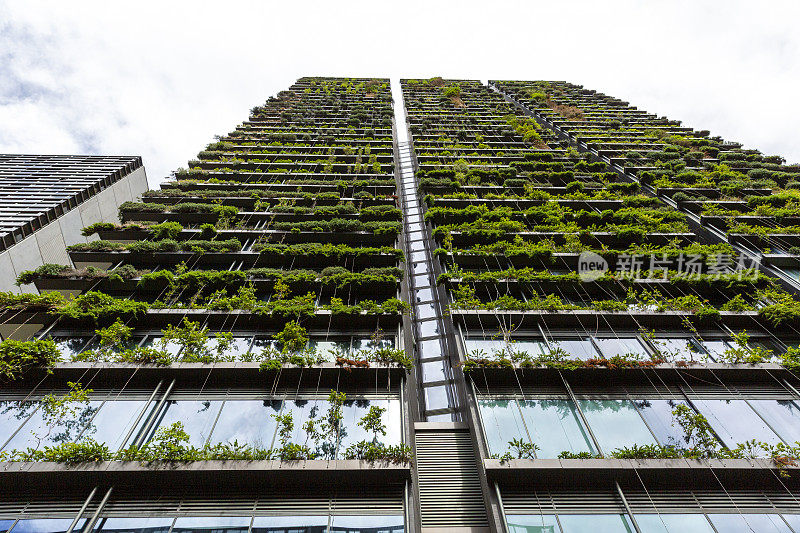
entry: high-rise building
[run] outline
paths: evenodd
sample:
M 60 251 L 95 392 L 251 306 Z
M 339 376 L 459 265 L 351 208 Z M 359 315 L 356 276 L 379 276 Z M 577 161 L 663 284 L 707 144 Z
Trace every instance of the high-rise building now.
M 140 157 L 120 156 L 18 155 L 0 154 L 0 286 L 2 290 L 34 292 L 31 285 L 15 286 L 17 275 L 49 263 L 68 264 L 66 246 L 87 241 L 80 229 L 92 223 L 118 221 L 118 209 L 124 202 L 136 199 L 148 188 L 144 168 Z
M 800 531 L 800 380 L 799 230 L 800 167 L 637 109 L 622 101 L 566 82 L 403 80 L 360 78 L 304 78 L 251 112 L 250 119 L 214 142 L 158 189 L 120 209 L 120 223 L 93 223 L 83 231 L 100 239 L 69 246 L 70 264 L 44 266 L 20 275 L 42 295 L 6 295 L 0 305 L 3 327 L 38 329 L 30 342 L 5 341 L 0 350 L 0 460 L 0 530 L 56 532 L 333 532 L 514 533 Z

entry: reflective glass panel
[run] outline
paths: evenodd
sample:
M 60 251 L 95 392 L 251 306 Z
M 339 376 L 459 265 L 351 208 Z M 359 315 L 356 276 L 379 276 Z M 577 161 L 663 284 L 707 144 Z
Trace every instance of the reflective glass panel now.
M 203 533 L 212 531 L 215 533 L 247 533 L 251 521 L 251 517 L 181 517 L 177 518 L 172 530 L 173 533 Z
M 791 529 L 786 524 L 779 515 L 763 514 L 708 514 L 709 518 L 716 529 L 718 533 L 737 533 L 745 531 L 751 531 L 757 533 L 791 533 Z
M 640 341 L 634 337 L 596 337 L 595 340 L 603 356 L 609 358 L 617 356 L 630 355 L 635 356 L 641 359 L 647 358 L 647 353 Z
M 291 412 L 294 425 L 294 430 L 292 434 L 291 442 L 302 444 L 306 442 L 306 433 L 302 426 L 310 419 L 314 419 L 317 425 L 321 423 L 330 405 L 328 401 L 324 399 L 297 399 L 293 400 L 285 400 L 281 415 L 285 415 Z M 275 446 L 280 445 L 276 437 Z
M 636 514 L 635 519 L 642 533 L 714 533 L 713 529 L 703 514 Z
M 167 533 L 175 518 L 143 517 L 136 518 L 111 518 L 101 519 L 94 530 L 104 533 Z
M 747 404 L 744 400 L 693 400 L 694 404 L 707 419 L 712 428 L 728 447 L 734 448 L 739 444 L 753 439 L 772 444 L 777 444 L 780 440 L 767 426 L 763 421 Z
M 332 361 L 334 360 L 335 356 L 340 354 L 349 355 L 351 351 L 351 343 L 349 337 L 345 339 L 317 339 L 311 338 L 308 344 L 309 348 L 315 350 L 319 356 L 320 355 Z
M 639 410 L 649 427 L 655 435 L 660 444 L 667 445 L 685 446 L 686 444 L 683 430 L 675 421 L 672 412 L 677 405 L 684 405 L 685 401 L 679 400 L 647 399 L 638 399 L 633 401 Z
M 190 437 L 190 445 L 202 447 L 210 435 L 212 427 L 222 404 L 222 401 L 211 401 L 171 400 L 166 402 L 165 411 L 162 415 L 157 427 L 167 427 L 176 422 L 183 422 L 184 429 Z
M 87 403 L 76 404 L 72 406 L 75 410 L 75 414 L 56 421 L 48 420 L 43 410 L 39 407 L 6 446 L 5 450 L 33 448 L 39 448 L 56 445 L 66 442 L 74 441 L 88 424 L 101 405 L 101 401 L 91 401 Z
M 392 445 L 400 443 L 400 412 L 398 400 L 359 399 L 345 401 L 342 410 L 342 436 L 340 448 L 340 454 L 344 452 L 348 447 L 360 441 L 372 441 L 375 435 L 368 432 L 357 423 L 366 415 L 371 407 L 375 406 L 387 410 L 381 414 L 381 422 L 386 428 L 386 436 L 377 434 L 378 442 Z
M 574 453 L 585 452 L 595 452 L 588 434 L 580 420 L 578 412 L 570 400 L 529 400 L 518 402 L 527 428 L 532 440 L 537 446 L 537 457 L 544 458 L 555 458 L 563 451 L 569 451 Z
M 574 338 L 572 339 L 556 339 L 552 342 L 553 348 L 560 348 L 566 352 L 566 358 L 571 359 L 577 359 L 584 360 L 596 358 L 598 357 L 598 353 L 588 338 L 580 339 Z
M 633 404 L 628 400 L 578 400 L 581 409 L 594 435 L 604 452 L 609 453 L 619 448 L 628 447 L 634 444 L 643 445 L 656 443 L 653 437 Z
M 442 385 L 443 386 L 426 387 L 423 389 L 425 394 L 426 410 L 433 410 L 446 408 L 450 405 L 447 396 L 446 386 Z
M 62 533 L 66 531 L 72 523 L 73 518 L 46 518 L 44 519 L 27 519 L 19 520 L 12 530 L 15 533 Z M 80 527 L 82 527 L 85 521 L 81 518 L 73 531 L 80 531 Z
M 91 337 L 52 337 L 52 339 L 61 353 L 61 360 L 66 361 L 72 360 L 72 357 L 84 350 L 91 339 Z
M 352 341 L 352 348 L 354 351 L 361 350 L 376 350 L 382 348 L 394 348 L 395 346 L 394 337 L 387 335 L 377 339 L 370 337 L 354 337 Z
M 515 400 L 479 400 L 479 406 L 490 455 L 500 456 L 508 450 L 508 443 L 513 439 L 520 439 L 529 442 L 520 411 Z
M 796 531 L 794 532 L 800 532 L 800 514 L 784 514 L 781 515 L 784 520 L 788 522 L 791 527 Z
M 555 515 L 511 515 L 507 516 L 508 533 L 559 533 L 561 532 Z
M 787 443 L 791 445 L 800 440 L 800 407 L 796 402 L 789 400 L 749 400 L 751 405 Z
M 106 401 L 80 436 L 80 440 L 92 439 L 96 441 L 108 444 L 110 449 L 118 449 L 122 444 L 122 440 L 127 435 L 140 412 L 141 412 L 147 402 L 146 400 L 134 401 L 118 400 L 120 401 Z M 141 429 L 146 417 L 142 416 L 137 426 Z
M 421 363 L 422 374 L 423 382 L 427 382 L 444 381 L 446 378 L 444 371 L 443 363 L 442 359 L 437 361 Z
M 466 338 L 465 341 L 465 348 L 467 355 L 469 355 L 476 351 L 482 351 L 484 357 L 491 356 L 498 352 L 502 352 L 505 357 L 505 344 L 502 340 L 494 339 Z
M 260 354 L 263 350 L 268 349 L 277 349 L 278 345 L 277 341 L 276 341 L 270 337 L 262 336 L 257 336 L 254 340 L 251 350 L 253 353 Z
M 251 533 L 325 533 L 328 526 L 328 516 L 256 516 L 253 520 Z
M 626 515 L 603 515 L 559 515 L 563 533 L 633 533 L 634 529 Z
M 662 338 L 656 338 L 651 341 L 661 354 L 664 359 L 668 361 L 675 360 L 690 360 L 699 361 L 704 359 L 705 353 L 701 351 L 697 344 L 693 342 L 690 338 L 683 338 L 666 337 Z
M 30 401 L 25 402 L 13 401 L 0 401 L 0 448 L 25 421 L 38 406 L 38 402 Z
M 239 444 L 248 444 L 255 447 L 271 448 L 278 423 L 272 415 L 280 413 L 282 401 L 278 400 L 227 400 L 224 405 L 212 433 L 210 443 L 231 443 L 235 441 Z
M 404 521 L 402 515 L 373 515 L 351 516 L 340 515 L 332 517 L 330 533 L 402 533 L 404 530 Z
M 533 339 L 522 339 L 516 340 L 510 344 L 509 349 L 514 352 L 523 352 L 533 357 L 537 357 L 549 351 L 545 342 L 541 340 Z
M 702 347 L 707 351 L 712 360 L 716 361 L 719 360 L 721 355 L 728 349 L 728 345 L 722 340 L 704 340 L 702 343 Z
M 163 343 L 160 336 L 148 336 L 142 345 L 143 347 L 147 347 L 165 351 L 173 357 L 177 356 L 181 349 L 181 345 L 172 340 L 164 342 Z
M 231 358 L 235 360 L 239 360 L 245 354 L 249 352 L 251 341 L 251 337 L 233 337 L 232 341 L 225 353 L 225 357 Z M 218 339 L 211 333 L 209 336 L 208 346 L 212 353 L 217 353 L 218 343 Z

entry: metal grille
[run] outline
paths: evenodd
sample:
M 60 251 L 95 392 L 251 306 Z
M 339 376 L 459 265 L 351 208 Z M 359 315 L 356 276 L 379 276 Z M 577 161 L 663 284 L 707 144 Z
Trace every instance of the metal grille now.
M 416 453 L 419 481 L 420 510 L 422 527 L 455 527 L 488 526 L 486 513 L 475 455 L 468 430 L 445 430 L 443 431 L 418 431 L 416 435 Z

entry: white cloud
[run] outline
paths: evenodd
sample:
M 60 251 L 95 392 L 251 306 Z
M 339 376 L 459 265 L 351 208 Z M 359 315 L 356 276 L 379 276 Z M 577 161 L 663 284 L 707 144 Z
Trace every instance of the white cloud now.
M 800 17 L 800 4 L 795 2 L 697 1 L 536 2 L 526 1 L 397 2 L 247 1 L 209 2 L 79 2 L 0 1 L 0 152 L 143 154 L 152 185 L 183 164 L 216 135 L 227 131 L 246 118 L 249 109 L 304 75 L 444 76 L 477 79 L 565 79 L 623 98 L 640 107 L 753 147 L 800 162 L 800 145 L 793 135 L 800 110 L 791 102 L 800 89 L 800 38 L 793 26 Z

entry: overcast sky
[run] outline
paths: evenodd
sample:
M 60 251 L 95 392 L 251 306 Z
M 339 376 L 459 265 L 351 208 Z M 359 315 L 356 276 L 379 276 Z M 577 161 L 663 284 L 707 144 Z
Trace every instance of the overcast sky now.
M 304 75 L 467 78 L 474 79 L 554 79 L 571 81 L 625 99 L 637 106 L 758 149 L 800 163 L 798 135 L 800 83 L 800 2 L 790 1 L 532 1 L 515 2 L 494 0 L 445 2 L 257 1 L 72 1 L 0 0 L 0 153 L 77 153 L 142 155 L 152 187 L 202 149 L 217 134 L 225 134 L 247 117 L 248 110 Z

